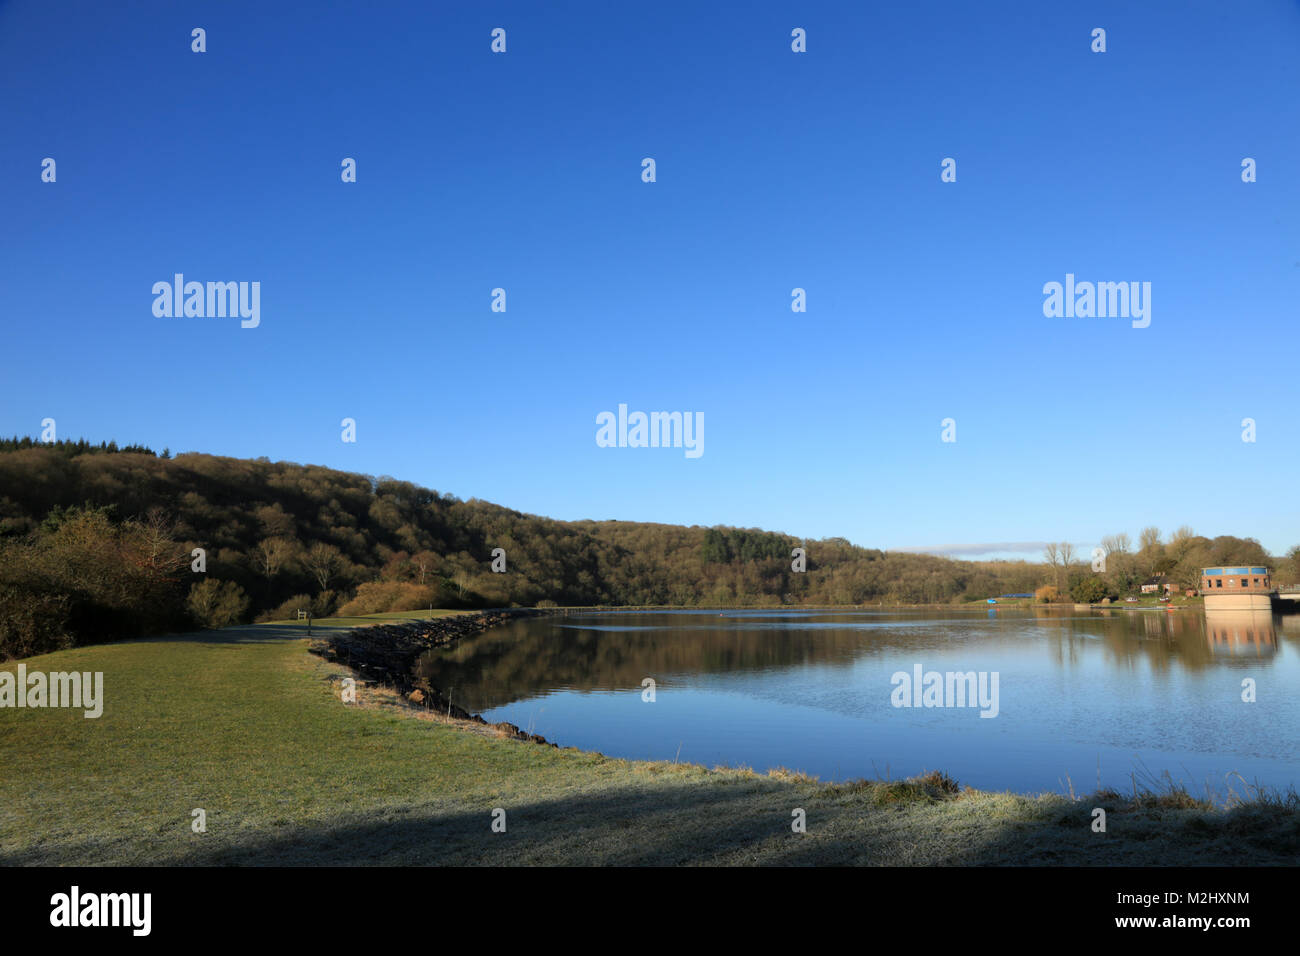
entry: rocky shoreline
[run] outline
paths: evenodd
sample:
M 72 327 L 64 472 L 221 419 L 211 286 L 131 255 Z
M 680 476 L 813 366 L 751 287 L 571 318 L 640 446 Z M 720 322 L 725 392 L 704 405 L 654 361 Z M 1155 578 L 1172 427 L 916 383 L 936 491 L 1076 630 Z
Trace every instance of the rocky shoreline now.
M 522 617 L 542 615 L 548 612 L 534 609 L 508 609 L 422 620 L 416 620 L 368 626 L 339 632 L 312 641 L 309 651 L 329 661 L 355 669 L 365 680 L 394 688 L 412 704 L 455 718 L 476 722 L 494 728 L 511 738 L 556 747 L 538 734 L 530 734 L 507 722 L 492 723 L 455 705 L 442 692 L 414 673 L 415 662 L 425 651 L 446 646 Z

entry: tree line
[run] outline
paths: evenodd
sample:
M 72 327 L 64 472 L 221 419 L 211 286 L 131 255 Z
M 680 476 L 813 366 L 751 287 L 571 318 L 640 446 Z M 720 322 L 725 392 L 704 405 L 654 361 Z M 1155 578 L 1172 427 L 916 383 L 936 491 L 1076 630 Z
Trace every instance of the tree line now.
M 1166 536 L 1154 525 L 1142 529 L 1135 543 L 1126 532 L 1105 536 L 1094 553 L 1080 556 L 1069 542 L 1048 543 L 1044 550 L 1044 563 L 1050 575 L 1037 593 L 1041 599 L 1064 600 L 1066 595 L 1076 601 L 1087 603 L 1137 594 L 1145 582 L 1155 581 L 1163 594 L 1162 578 L 1177 593 L 1198 591 L 1202 569 L 1209 567 L 1262 565 L 1272 568 L 1276 584 L 1300 583 L 1300 546 L 1293 547 L 1283 557 L 1273 557 L 1254 539 L 1223 535 L 1212 539 L 1196 534 L 1190 526 L 1182 526 Z
M 1053 587 L 1063 596 L 1084 579 L 1097 578 L 1083 559 L 1059 549 L 1043 561 L 974 562 L 858 547 L 839 537 L 812 541 L 756 529 L 686 527 L 636 522 L 551 520 L 475 499 L 464 500 L 389 477 L 371 477 L 317 466 L 196 454 L 160 455 L 142 446 L 0 440 L 0 655 L 22 656 L 76 644 L 248 621 L 292 618 L 300 608 L 319 616 L 445 607 L 674 605 L 678 606 L 919 604 L 955 603 Z M 1103 580 L 1107 589 L 1124 594 L 1144 575 L 1168 572 L 1183 580 L 1195 564 L 1265 563 L 1278 567 L 1252 539 L 1198 537 L 1182 528 L 1166 541 L 1147 528 L 1134 546 L 1121 534 L 1111 541 Z M 791 551 L 806 548 L 807 572 L 792 571 Z M 492 572 L 492 552 L 503 549 L 506 573 Z

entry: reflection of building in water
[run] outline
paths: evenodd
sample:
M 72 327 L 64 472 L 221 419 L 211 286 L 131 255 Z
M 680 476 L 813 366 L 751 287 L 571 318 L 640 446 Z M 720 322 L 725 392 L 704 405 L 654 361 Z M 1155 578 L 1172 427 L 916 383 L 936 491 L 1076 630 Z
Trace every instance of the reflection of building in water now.
M 1275 621 L 1278 632 L 1279 639 L 1288 641 L 1300 651 L 1300 614 L 1292 613 L 1284 613 L 1288 605 L 1281 605 L 1283 612 L 1275 617 Z
M 1205 614 L 1207 639 L 1210 647 L 1216 654 L 1239 655 L 1271 656 L 1276 652 L 1277 644 L 1276 626 L 1271 610 L 1247 609 L 1212 609 L 1207 606 Z
M 1267 609 L 1271 607 L 1271 595 L 1272 588 L 1269 569 L 1265 567 L 1215 567 L 1202 570 L 1201 587 L 1207 611 L 1211 609 Z

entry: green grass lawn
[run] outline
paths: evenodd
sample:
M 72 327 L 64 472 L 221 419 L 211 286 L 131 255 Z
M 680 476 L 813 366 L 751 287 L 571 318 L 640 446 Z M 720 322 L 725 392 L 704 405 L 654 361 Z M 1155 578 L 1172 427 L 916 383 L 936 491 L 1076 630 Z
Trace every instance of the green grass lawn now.
M 380 613 L 362 616 L 337 616 L 311 621 L 312 629 L 319 627 L 332 628 L 350 628 L 389 621 L 401 621 L 423 619 L 431 619 L 465 613 L 461 611 L 440 609 L 431 609 Z M 298 620 L 284 620 L 267 623 L 282 626 L 301 626 L 305 634 L 307 622 Z
M 1293 801 L 1258 802 L 1228 811 L 1209 809 L 1182 796 L 1075 800 L 965 791 L 951 795 L 932 783 L 825 784 L 790 774 L 626 761 L 499 738 L 472 725 L 442 723 L 377 689 L 363 689 L 358 705 L 342 704 L 336 680 L 346 672 L 307 653 L 306 626 L 297 621 L 71 650 L 25 660 L 28 671 L 103 671 L 106 702 L 102 718 L 86 720 L 80 710 L 0 709 L 0 864 L 18 864 L 829 864 L 1295 864 L 1300 846 L 1300 814 Z M 1108 833 L 1091 832 L 1091 809 L 1108 807 Z M 791 832 L 793 809 L 806 810 L 807 834 Z M 506 833 L 491 832 L 491 811 L 506 809 Z M 206 810 L 207 832 L 191 831 L 192 810 Z

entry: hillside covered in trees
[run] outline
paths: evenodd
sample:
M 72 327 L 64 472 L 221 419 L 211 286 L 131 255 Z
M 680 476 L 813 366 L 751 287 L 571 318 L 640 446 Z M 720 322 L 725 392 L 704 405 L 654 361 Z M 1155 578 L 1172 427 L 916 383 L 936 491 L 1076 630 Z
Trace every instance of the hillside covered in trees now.
M 608 521 L 555 521 L 473 499 L 466 501 L 389 477 L 374 478 L 311 465 L 152 451 L 145 447 L 0 440 L 0 655 L 26 655 L 62 646 L 203 626 L 292 617 L 300 607 L 320 616 L 437 607 L 589 605 L 783 605 L 959 602 L 1056 585 L 1063 594 L 1089 576 L 1087 563 L 1059 553 L 1044 563 L 963 561 L 857 547 L 840 538 L 806 541 L 767 531 Z M 1179 532 L 1164 545 L 1158 534 L 1140 550 L 1129 549 L 1125 535 L 1111 538 L 1107 590 L 1122 592 L 1143 574 L 1172 572 L 1205 557 L 1207 564 L 1270 560 L 1256 541 L 1233 538 L 1204 539 Z M 806 548 L 806 573 L 792 571 L 791 551 Z M 505 573 L 492 571 L 494 549 L 504 550 Z

